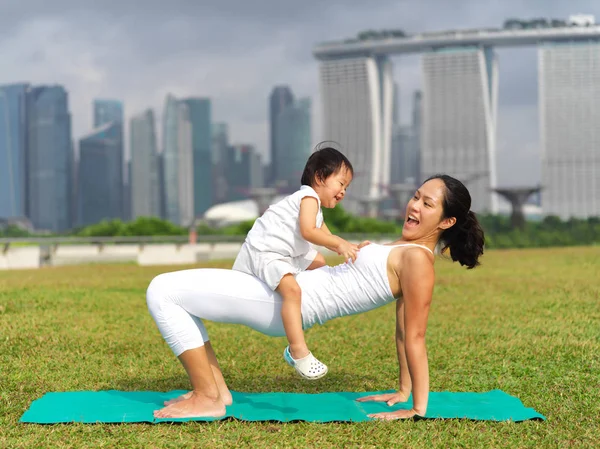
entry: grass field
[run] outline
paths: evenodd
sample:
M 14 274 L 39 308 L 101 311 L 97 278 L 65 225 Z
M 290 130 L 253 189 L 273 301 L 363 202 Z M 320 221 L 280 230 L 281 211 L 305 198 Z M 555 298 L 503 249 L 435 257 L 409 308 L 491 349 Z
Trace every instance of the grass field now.
M 0 448 L 133 447 L 378 447 L 551 448 L 600 447 L 600 247 L 490 252 L 484 256 L 482 267 L 469 271 L 442 259 L 436 263 L 437 282 L 427 335 L 432 391 L 486 391 L 499 388 L 515 396 L 549 418 L 544 422 L 500 423 L 445 420 L 370 422 L 357 424 L 257 423 L 230 421 L 212 423 L 38 426 L 18 424 L 18 419 L 33 400 L 50 391 L 118 389 L 166 391 L 189 388 L 184 371 L 162 339 L 146 309 L 144 292 L 153 276 L 168 269 L 105 265 L 53 268 L 19 272 L 0 272 Z M 398 380 L 394 343 L 394 309 L 392 305 L 365 314 L 335 320 L 307 332 L 309 344 L 330 367 L 330 375 L 315 384 L 301 381 L 280 359 L 285 340 L 268 338 L 243 327 L 208 323 L 207 327 L 230 388 L 243 391 L 364 391 L 394 388 Z

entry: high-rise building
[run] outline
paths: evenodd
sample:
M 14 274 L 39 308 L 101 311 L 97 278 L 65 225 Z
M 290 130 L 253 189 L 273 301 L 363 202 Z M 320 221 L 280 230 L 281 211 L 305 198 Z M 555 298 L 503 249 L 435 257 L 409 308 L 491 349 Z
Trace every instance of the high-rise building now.
M 393 82 L 392 115 L 392 126 L 400 124 L 400 113 L 399 96 L 400 92 L 399 87 L 397 82 Z
M 282 110 L 293 104 L 294 98 L 292 91 L 288 86 L 276 86 L 272 91 L 269 100 L 269 115 L 270 137 L 270 167 L 271 167 L 269 179 L 267 181 L 268 184 L 272 184 L 277 177 L 277 173 L 276 171 L 279 164 L 278 160 L 280 159 L 279 155 L 283 149 L 279 148 L 277 144 L 278 137 L 277 136 L 278 132 L 276 122 L 278 116 Z
M 226 165 L 227 152 L 229 147 L 228 130 L 227 124 L 223 123 L 214 123 L 211 128 L 212 132 L 212 167 L 213 165 L 212 180 L 213 204 L 219 204 L 227 201 L 227 180 L 226 173 L 228 169 Z
M 96 129 L 108 123 L 114 123 L 118 126 L 113 131 L 118 137 L 118 142 L 115 144 L 119 151 L 121 162 L 120 172 L 115 176 L 119 183 L 119 190 L 122 198 L 121 203 L 121 211 L 119 217 L 125 219 L 129 219 L 130 215 L 130 211 L 126 209 L 125 205 L 130 204 L 130 198 L 126 198 L 125 184 L 129 184 L 127 168 L 127 161 L 125 160 L 123 131 L 124 129 L 124 119 L 123 104 L 120 100 L 104 99 L 96 99 L 93 103 L 93 109 L 94 121 L 93 125 Z
M 344 204 L 345 208 L 353 213 L 362 213 L 365 204 L 374 204 L 384 196 L 384 189 L 389 183 L 389 171 L 393 108 L 393 67 L 389 59 L 383 56 L 337 58 L 321 60 L 320 69 L 320 77 L 323 106 L 323 140 L 336 141 L 355 168 L 355 175 Z
M 0 218 L 21 217 L 26 217 L 26 149 L 27 125 L 26 104 L 28 85 L 24 84 L 0 85 Z
M 311 99 L 305 98 L 296 101 L 281 110 L 275 120 L 276 138 L 275 142 L 278 153 L 276 160 L 274 183 L 291 193 L 300 187 L 302 173 L 307 160 L 311 153 Z
M 149 109 L 131 118 L 130 123 L 131 174 L 130 181 L 132 204 L 132 219 L 143 216 L 160 216 L 160 187 L 158 154 L 155 127 L 155 118 L 153 110 Z
M 542 154 L 542 210 L 545 215 L 555 215 L 562 218 L 600 216 L 600 108 L 600 43 L 594 41 L 589 43 L 569 44 L 547 44 L 539 48 L 539 92 L 540 126 Z
M 165 219 L 175 223 L 179 223 L 179 192 L 178 175 L 179 166 L 178 162 L 179 156 L 178 129 L 179 113 L 178 115 L 179 104 L 176 98 L 169 94 L 166 99 L 163 116 L 163 148 L 162 157 L 163 167 Z
M 413 99 L 412 122 L 412 131 L 414 151 L 417 157 L 417 166 L 415 182 L 416 185 L 420 185 L 423 180 L 421 176 L 421 156 L 422 122 L 422 92 L 418 90 L 414 92 Z
M 234 201 L 249 198 L 251 189 L 264 186 L 263 172 L 264 173 L 260 155 L 252 145 L 241 144 L 228 147 L 226 161 L 227 170 L 226 173 L 228 189 L 227 201 Z
M 123 104 L 120 100 L 101 99 L 97 99 L 93 101 L 94 121 L 93 125 L 96 129 L 107 123 L 112 122 L 117 122 L 122 125 L 124 121 Z
M 121 126 L 116 122 L 108 122 L 80 139 L 79 144 L 78 189 L 80 217 L 79 224 L 85 226 L 95 224 L 103 220 L 122 219 L 122 204 L 123 198 L 120 178 L 122 162 L 121 157 Z
M 188 98 L 181 101 L 188 105 L 191 125 L 193 154 L 193 179 L 194 201 L 194 216 L 201 217 L 206 210 L 212 205 L 212 161 L 211 146 L 212 142 L 211 125 L 211 100 L 207 98 Z
M 28 130 L 27 141 L 27 173 L 28 177 L 27 198 L 28 216 L 36 229 L 60 232 L 68 230 L 71 226 L 71 199 L 73 168 L 73 160 L 71 136 L 71 118 L 68 106 L 68 95 L 63 86 L 37 86 L 29 90 L 27 97 Z
M 194 218 L 194 201 L 192 127 L 189 108 L 186 103 L 180 101 L 171 95 L 167 95 L 163 120 L 163 150 L 164 190 L 166 219 L 180 225 L 189 226 Z
M 416 150 L 413 133 L 413 128 L 408 126 L 396 125 L 395 124 L 392 137 L 392 145 L 390 169 L 390 184 L 411 184 L 416 186 L 416 181 L 419 175 L 418 172 L 419 168 L 418 159 L 419 156 Z
M 425 179 L 430 176 L 439 173 L 445 173 L 458 178 L 465 184 L 471 193 L 473 210 L 477 212 L 497 212 L 496 198 L 491 189 L 496 185 L 495 161 L 497 100 L 497 62 L 492 49 L 462 47 L 451 49 L 446 49 L 424 54 L 422 59 L 423 75 L 423 116 L 421 138 L 421 178 Z
M 178 109 L 178 176 L 179 198 L 179 224 L 185 226 L 191 225 L 194 221 L 196 216 L 195 213 L 194 168 L 193 139 L 193 128 L 191 120 L 191 112 L 189 107 L 186 103 L 180 102 Z

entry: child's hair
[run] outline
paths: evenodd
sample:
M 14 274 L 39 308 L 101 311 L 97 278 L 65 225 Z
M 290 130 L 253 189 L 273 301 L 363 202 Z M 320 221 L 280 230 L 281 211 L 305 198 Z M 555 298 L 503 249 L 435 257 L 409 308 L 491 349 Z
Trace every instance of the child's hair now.
M 343 168 L 346 168 L 353 176 L 353 167 L 349 160 L 339 151 L 329 146 L 319 148 L 319 143 L 316 150 L 309 158 L 305 166 L 301 179 L 301 185 L 313 186 L 319 181 L 323 181 Z

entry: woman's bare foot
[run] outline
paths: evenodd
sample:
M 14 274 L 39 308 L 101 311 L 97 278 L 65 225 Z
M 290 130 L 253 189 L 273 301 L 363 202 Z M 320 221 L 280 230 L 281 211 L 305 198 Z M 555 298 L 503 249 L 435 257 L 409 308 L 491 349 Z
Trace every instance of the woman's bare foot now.
M 219 387 L 220 396 L 225 406 L 228 406 L 232 405 L 232 396 L 229 390 L 228 390 L 226 386 L 224 391 Z M 190 398 L 193 392 L 191 391 L 170 400 L 164 402 L 164 405 L 167 406 L 177 403 Z
M 191 391 L 187 393 L 186 393 L 175 398 L 171 399 L 167 401 L 164 401 L 164 405 L 167 406 L 177 403 L 183 400 L 188 399 L 190 398 L 193 392 Z
M 200 417 L 220 417 L 226 414 L 226 407 L 220 397 L 216 398 L 211 398 L 190 392 L 190 396 L 175 403 L 170 404 L 162 409 L 154 411 L 154 418 L 177 418 Z

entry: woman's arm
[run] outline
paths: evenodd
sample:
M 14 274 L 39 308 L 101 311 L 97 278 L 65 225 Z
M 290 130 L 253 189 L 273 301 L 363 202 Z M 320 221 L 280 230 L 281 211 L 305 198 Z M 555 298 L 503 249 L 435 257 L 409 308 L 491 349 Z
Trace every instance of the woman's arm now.
M 428 255 L 421 250 L 413 249 L 405 252 L 403 259 L 403 268 L 400 276 L 405 308 L 404 312 L 405 338 L 404 344 L 408 369 L 412 381 L 413 407 L 415 414 L 424 415 L 427 409 L 429 386 L 429 376 L 425 337 L 429 310 L 432 298 L 435 277 L 433 267 Z
M 429 377 L 427 356 L 425 344 L 425 337 L 429 308 L 433 292 L 434 278 L 433 266 L 427 254 L 417 249 L 411 249 L 404 253 L 402 259 L 402 268 L 400 277 L 403 297 L 397 301 L 396 342 L 399 365 L 399 390 L 395 393 L 363 397 L 358 401 L 378 401 L 385 402 L 389 405 L 407 401 L 412 388 L 413 398 L 413 408 L 409 410 L 402 410 L 373 414 L 368 416 L 375 418 L 388 420 L 392 419 L 409 418 L 415 415 L 425 415 L 427 408 L 429 385 Z
M 405 398 L 404 401 L 408 400 L 408 398 L 412 389 L 412 383 L 407 361 L 405 347 L 405 329 L 404 306 L 404 302 L 403 298 L 397 299 L 396 308 L 396 344 L 399 367 L 399 388 L 398 393 Z

